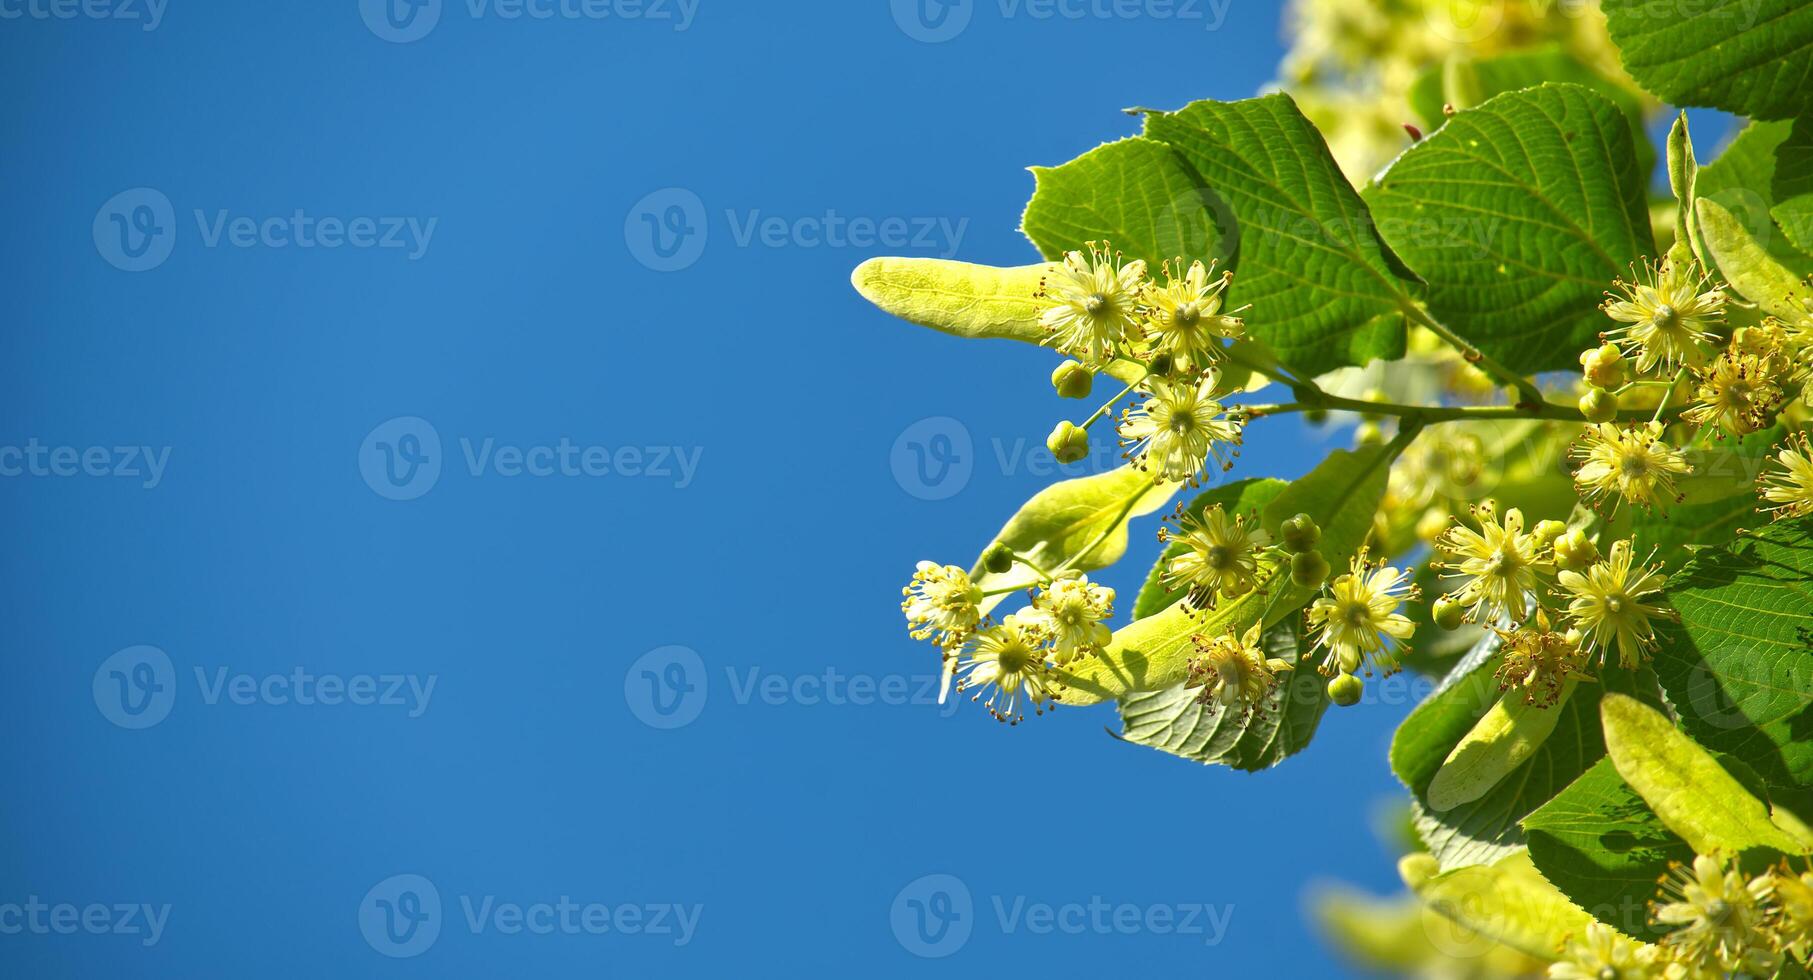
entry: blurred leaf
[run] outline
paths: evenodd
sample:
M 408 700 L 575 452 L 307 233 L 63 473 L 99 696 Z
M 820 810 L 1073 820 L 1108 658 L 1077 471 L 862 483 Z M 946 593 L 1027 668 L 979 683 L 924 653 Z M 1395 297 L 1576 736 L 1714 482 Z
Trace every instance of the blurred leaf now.
M 1725 280 L 1744 297 L 1772 314 L 1793 319 L 1806 316 L 1807 307 L 1801 304 L 1813 297 L 1813 290 L 1766 252 L 1751 233 L 1726 209 L 1714 201 L 1703 198 L 1696 203 L 1699 226 L 1708 253 Z
M 1535 869 L 1526 850 L 1516 850 L 1489 864 L 1466 867 L 1441 874 L 1424 883 L 1416 892 L 1431 910 L 1482 935 L 1496 939 L 1534 956 L 1549 958 L 1569 937 L 1582 934 L 1592 917 L 1573 904 Z
M 1813 117 L 1802 116 L 1793 122 L 1791 131 L 1778 148 L 1776 172 L 1771 186 L 1775 203 L 1770 213 L 1788 240 L 1803 252 L 1813 252 Z
M 1779 147 L 1788 136 L 1792 123 L 1785 121 L 1749 122 L 1715 159 L 1701 167 L 1696 182 L 1697 196 L 1710 199 L 1727 209 L 1778 262 L 1796 274 L 1813 273 L 1813 256 L 1794 246 L 1775 223 L 1770 211 L 1776 206 L 1773 194 Z

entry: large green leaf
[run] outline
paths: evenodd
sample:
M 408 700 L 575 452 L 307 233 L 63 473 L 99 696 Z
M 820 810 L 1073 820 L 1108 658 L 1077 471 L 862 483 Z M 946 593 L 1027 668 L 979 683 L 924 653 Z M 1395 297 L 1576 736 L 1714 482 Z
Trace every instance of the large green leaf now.
M 1266 574 L 1258 589 L 1236 600 L 1223 600 L 1216 609 L 1193 614 L 1178 604 L 1120 629 L 1107 649 L 1058 675 L 1066 687 L 1061 700 L 1067 705 L 1087 705 L 1141 691 L 1160 690 L 1183 682 L 1193 649 L 1193 634 L 1212 634 L 1233 627 L 1241 630 L 1263 617 L 1268 627 L 1297 612 L 1317 590 L 1292 585 L 1285 566 Z M 1321 551 L 1335 568 L 1343 567 L 1364 542 L 1383 496 L 1394 447 L 1377 446 L 1350 452 L 1339 449 L 1313 471 L 1279 494 L 1262 512 L 1261 525 L 1275 536 L 1282 522 L 1297 513 L 1307 513 L 1322 527 Z
M 1171 148 L 1159 142 L 1135 137 L 1103 145 L 1057 168 L 1033 167 L 1037 187 L 1023 217 L 1023 231 L 1047 258 L 1054 260 L 1090 241 L 1107 240 L 1130 258 L 1144 259 L 1156 276 L 1163 261 L 1179 257 L 1192 260 L 1226 259 L 1214 196 Z
M 1621 50 L 1625 67 L 1639 83 L 1671 105 L 1712 107 L 1759 119 L 1780 119 L 1803 113 L 1813 104 L 1813 7 L 1802 0 L 1698 0 L 1688 3 L 1641 0 L 1602 0 L 1612 37 Z
M 1663 624 L 1653 667 L 1688 733 L 1708 748 L 1740 757 L 1774 786 L 1813 786 L 1813 519 L 1769 525 L 1726 548 L 1700 551 L 1670 583 L 1666 595 L 1681 617 L 1681 624 Z
M 1556 45 L 1548 45 L 1471 61 L 1469 66 L 1476 83 L 1479 97 L 1475 103 L 1499 94 L 1536 86 L 1546 82 L 1565 82 L 1588 87 L 1612 100 L 1624 113 L 1631 126 L 1641 172 L 1648 174 L 1655 163 L 1655 151 L 1647 136 L 1645 103 L 1626 86 L 1609 79 Z M 1432 66 L 1416 79 L 1409 93 L 1410 104 L 1430 130 L 1440 127 L 1449 119 L 1444 111 L 1443 66 Z
M 1405 309 L 1421 287 L 1379 236 L 1367 208 L 1336 165 L 1322 137 L 1286 95 L 1278 94 L 1237 102 L 1198 101 L 1176 112 L 1151 112 L 1146 117 L 1146 136 L 1170 144 L 1225 205 L 1237 232 L 1236 278 L 1229 294 L 1232 305 L 1251 303 L 1250 330 L 1291 367 L 1307 375 L 1404 355 L 1406 335 Z
M 1531 857 L 1538 870 L 1575 903 L 1603 921 L 1640 938 L 1653 938 L 1662 931 L 1653 927 L 1644 911 L 1671 862 L 1690 863 L 1695 851 L 1664 825 L 1639 795 L 1628 787 L 1609 758 L 1603 759 L 1523 821 Z
M 1030 498 L 996 535 L 993 542 L 1002 542 L 1050 572 L 1061 566 L 1082 571 L 1098 569 L 1118 561 L 1127 549 L 1129 521 L 1164 507 L 1182 484 L 1174 483 L 1153 484 L 1151 474 L 1128 465 L 1105 473 L 1064 480 L 1046 487 Z M 986 573 L 979 558 L 969 574 L 986 591 L 1034 586 L 1039 577 L 1022 563 L 1002 574 Z M 1003 598 L 995 595 L 989 607 Z
M 1577 367 L 1578 352 L 1593 345 L 1606 322 L 1599 308 L 1605 289 L 1640 256 L 1653 253 L 1644 184 L 1627 118 L 1613 101 L 1578 85 L 1546 85 L 1501 95 L 1453 117 L 1440 129 L 1404 153 L 1365 194 L 1390 243 L 1429 284 L 1428 304 L 1435 317 L 1507 366 L 1524 373 Z
M 1690 559 L 1695 548 L 1729 543 L 1741 528 L 1756 526 L 1762 518 L 1758 514 L 1759 499 L 1753 489 L 1746 488 L 1721 499 L 1673 506 L 1665 512 L 1633 510 L 1631 525 L 1635 545 L 1644 553 L 1654 549 L 1665 570 L 1678 569 Z
M 1205 491 L 1188 505 L 1186 512 L 1197 515 L 1212 506 L 1219 505 L 1231 516 L 1250 515 L 1254 517 L 1289 485 L 1286 481 L 1274 479 L 1246 479 Z M 1134 604 L 1132 618 L 1136 621 L 1161 611 L 1183 597 L 1185 590 L 1167 590 L 1163 582 L 1163 572 L 1169 561 L 1186 550 L 1184 545 L 1173 541 L 1151 568 Z
M 1602 700 L 1601 709 L 1607 753 L 1624 782 L 1639 794 L 1661 822 L 1699 853 L 1738 852 L 1756 848 L 1798 853 L 1800 844 L 1771 821 L 1768 804 L 1755 796 L 1707 752 L 1677 730 L 1661 712 L 1625 695 L 1610 693 Z
M 1268 697 L 1250 711 L 1229 711 L 1219 704 L 1203 705 L 1196 700 L 1200 690 L 1177 685 L 1162 690 L 1129 694 L 1121 703 L 1125 739 L 1206 764 L 1219 764 L 1246 771 L 1258 771 L 1275 765 L 1307 746 L 1329 704 L 1325 681 L 1312 666 L 1303 662 L 1308 650 L 1297 619 L 1291 616 L 1267 631 L 1261 643 L 1267 654 L 1299 666 L 1283 676 Z

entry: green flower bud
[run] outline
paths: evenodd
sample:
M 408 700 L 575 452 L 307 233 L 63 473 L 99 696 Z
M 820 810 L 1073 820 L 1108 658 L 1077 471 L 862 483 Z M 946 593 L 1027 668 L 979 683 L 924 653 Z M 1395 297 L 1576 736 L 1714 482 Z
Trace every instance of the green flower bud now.
M 1059 462 L 1065 464 L 1073 463 L 1084 459 L 1089 454 L 1089 436 L 1087 430 L 1066 420 L 1060 422 L 1052 431 L 1047 440 L 1047 447 Z
M 1628 368 L 1621 351 L 1615 344 L 1605 343 L 1599 347 L 1581 354 L 1580 359 L 1584 375 L 1588 383 L 1602 389 L 1615 389 L 1628 381 Z
M 1456 630 L 1463 624 L 1465 615 L 1465 608 L 1458 602 L 1448 595 L 1443 595 L 1436 599 L 1432 608 L 1432 620 L 1441 628 L 1447 630 Z
M 1313 425 L 1319 426 L 1327 423 L 1329 416 L 1328 410 L 1323 408 L 1316 408 L 1307 410 L 1302 413 L 1302 417 L 1306 423 Z
M 1384 438 L 1382 428 L 1375 422 L 1367 421 L 1360 424 L 1355 430 L 1355 448 L 1364 448 L 1383 444 Z
M 1565 522 L 1557 520 L 1545 520 L 1538 523 L 1534 528 L 1532 533 L 1540 545 L 1549 545 L 1568 531 Z
M 1282 546 L 1293 554 L 1314 549 L 1320 540 L 1320 529 L 1307 513 L 1300 513 L 1283 522 L 1281 528 Z
M 1375 387 L 1367 390 L 1362 396 L 1362 400 L 1372 402 L 1382 402 L 1388 400 L 1386 393 L 1381 389 Z M 1379 414 L 1370 412 L 1362 412 L 1360 416 L 1364 422 L 1377 422 L 1383 417 Z
M 1094 375 L 1077 360 L 1066 360 L 1051 374 L 1051 381 L 1058 395 L 1065 398 L 1080 399 L 1088 397 L 1092 390 Z
M 1353 674 L 1341 673 L 1327 683 L 1327 694 L 1336 705 L 1348 707 L 1358 704 L 1362 698 L 1364 685 L 1361 679 Z
M 1001 542 L 996 542 L 985 551 L 982 557 L 982 563 L 986 571 L 993 574 L 1003 574 L 1011 570 L 1015 562 L 1013 551 L 1009 546 Z
M 1579 399 L 1578 408 L 1587 421 L 1595 423 L 1610 422 L 1616 417 L 1619 405 L 1617 396 L 1598 388 L 1591 388 Z
M 1295 585 L 1305 588 L 1313 588 L 1321 585 L 1327 578 L 1331 571 L 1330 565 L 1320 552 L 1313 550 L 1305 550 L 1293 555 L 1291 561 L 1291 579 Z
M 1581 571 L 1595 563 L 1600 556 L 1595 545 L 1582 529 L 1573 529 L 1554 541 L 1553 548 L 1557 563 L 1566 568 L 1577 571 Z

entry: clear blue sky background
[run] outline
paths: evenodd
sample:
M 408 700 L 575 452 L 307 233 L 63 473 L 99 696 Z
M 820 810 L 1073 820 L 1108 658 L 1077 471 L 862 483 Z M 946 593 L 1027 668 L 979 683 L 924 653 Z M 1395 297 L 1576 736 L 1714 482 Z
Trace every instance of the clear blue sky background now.
M 141 20 L 0 19 L 5 331 L 0 343 L 0 446 L 88 449 L 143 476 L 21 474 L 0 479 L 3 788 L 0 929 L 28 903 L 170 906 L 161 936 L 0 933 L 0 972 L 10 976 L 320 976 L 883 975 L 1248 975 L 1337 971 L 1302 914 L 1306 886 L 1322 877 L 1393 889 L 1393 856 L 1371 833 L 1374 806 L 1395 793 L 1383 756 L 1403 704 L 1332 713 L 1310 753 L 1259 777 L 1204 767 L 1111 740 L 1112 710 L 1067 711 L 1006 731 L 969 705 L 857 704 L 807 685 L 830 670 L 875 679 L 884 701 L 915 701 L 936 661 L 901 629 L 898 590 L 920 557 L 964 563 L 1048 476 L 1033 449 L 1070 404 L 1049 394 L 1050 354 L 1009 344 L 969 344 L 885 318 L 851 291 L 849 269 L 874 253 L 934 254 L 1008 265 L 1036 257 L 1016 228 L 1035 164 L 1055 164 L 1136 127 L 1120 108 L 1254 95 L 1280 56 L 1277 5 L 1201 3 L 1206 20 L 1044 20 L 979 1 L 964 32 L 939 45 L 909 37 L 884 1 L 701 2 L 685 31 L 672 19 L 508 19 L 449 0 L 425 37 L 397 43 L 367 25 L 356 0 L 287 3 L 169 0 L 154 31 Z M 464 913 L 497 902 L 703 906 L 691 941 L 638 933 L 513 935 Z M 1090 904 L 1233 907 L 1224 935 L 1040 934 L 1002 924 L 994 906 Z M 296 704 L 280 687 L 211 697 L 215 679 L 295 674 L 342 680 L 397 675 L 436 685 L 417 718 L 408 704 Z M 919 957 L 894 927 L 912 881 L 954 874 L 971 896 L 971 936 L 943 960 Z M 822 243 L 812 227 L 739 241 L 752 219 L 822 219 L 946 219 L 964 230 L 898 245 Z M 385 957 L 381 881 L 420 874 L 440 897 L 439 936 L 412 958 Z M 903 456 L 902 432 L 929 415 L 970 439 L 968 474 L 926 493 Z M 608 475 L 510 476 L 467 459 L 495 446 L 606 446 Z M 1329 438 L 1280 421 L 1255 430 L 1241 473 L 1294 476 L 1324 454 Z M 435 221 L 427 247 L 322 247 L 321 218 Z M 636 477 L 618 472 L 620 447 L 681 447 L 698 468 Z M 653 707 L 643 670 L 703 687 L 676 716 Z M 1113 583 L 1126 604 L 1156 549 L 1148 519 Z M 665 273 L 642 215 L 694 232 Z M 168 448 L 158 484 L 114 446 Z M 385 481 L 432 454 L 442 471 L 401 488 Z M 298 210 L 315 247 L 295 244 Z

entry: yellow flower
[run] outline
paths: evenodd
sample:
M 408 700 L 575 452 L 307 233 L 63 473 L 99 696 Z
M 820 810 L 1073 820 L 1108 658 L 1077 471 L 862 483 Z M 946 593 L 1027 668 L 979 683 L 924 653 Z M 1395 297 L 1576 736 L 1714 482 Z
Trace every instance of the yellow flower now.
M 1646 262 L 1637 282 L 1618 281 L 1614 287 L 1625 294 L 1622 298 L 1610 293 L 1603 309 L 1609 317 L 1625 325 L 1610 331 L 1607 336 L 1618 340 L 1628 356 L 1635 357 L 1637 373 L 1647 375 L 1659 367 L 1671 370 L 1680 365 L 1696 366 L 1705 360 L 1708 344 L 1717 339 L 1711 328 L 1724 322 L 1724 293 L 1694 261 L 1677 270 L 1671 263 Z
M 1675 477 L 1692 474 L 1692 468 L 1682 453 L 1661 440 L 1663 426 L 1655 421 L 1621 428 L 1612 422 L 1590 425 L 1572 450 L 1572 455 L 1583 464 L 1575 471 L 1575 484 L 1580 493 L 1597 503 L 1607 497 L 1616 496 L 1640 506 L 1651 507 L 1663 499 L 1676 497 Z
M 982 592 L 962 569 L 952 565 L 941 566 L 929 561 L 920 561 L 909 586 L 903 588 L 902 610 L 908 620 L 911 637 L 920 640 L 932 639 L 945 648 L 958 645 L 977 624 L 981 615 L 979 607 L 983 597 Z
M 1281 659 L 1265 657 L 1259 646 L 1263 621 L 1257 621 L 1238 639 L 1231 625 L 1225 635 L 1210 638 L 1195 634 L 1191 639 L 1200 654 L 1188 661 L 1186 688 L 1200 688 L 1198 702 L 1205 705 L 1218 704 L 1229 710 L 1237 708 L 1249 712 L 1273 690 L 1277 683 L 1276 673 L 1290 670 L 1292 665 Z
M 1160 530 L 1160 541 L 1181 543 L 1186 550 L 1167 562 L 1163 574 L 1163 582 L 1168 590 L 1188 589 L 1185 601 L 1195 608 L 1214 608 L 1219 596 L 1234 598 L 1251 591 L 1254 587 L 1260 550 L 1270 544 L 1269 534 L 1261 528 L 1250 526 L 1245 516 L 1230 518 L 1218 503 L 1205 510 L 1200 517 L 1180 511 L 1178 531 Z
M 1777 947 L 1804 961 L 1813 951 L 1813 872 L 1806 872 L 1796 875 L 1785 866 L 1767 876 L 1772 908 L 1776 911 L 1772 923 Z
M 1746 435 L 1770 424 L 1783 398 L 1783 391 L 1775 381 L 1779 366 L 1772 356 L 1740 352 L 1734 349 L 1718 357 L 1710 367 L 1699 375 L 1695 391 L 1696 404 L 1682 415 L 1684 419 L 1697 425 L 1717 424 L 1726 432 L 1736 435 Z
M 1655 638 L 1651 617 L 1669 617 L 1670 611 L 1644 599 L 1660 592 L 1666 582 L 1657 566 L 1633 566 L 1631 543 L 1626 539 L 1614 543 L 1606 560 L 1592 565 L 1584 574 L 1565 569 L 1558 576 L 1559 585 L 1573 595 L 1567 612 L 1585 635 L 1585 647 L 1588 652 L 1603 652 L 1606 656 L 1615 641 L 1622 666 L 1632 669 L 1642 661 Z
M 1349 572 L 1334 581 L 1325 596 L 1317 598 L 1306 613 L 1308 622 L 1316 637 L 1316 644 L 1330 651 L 1321 669 L 1323 674 L 1356 673 L 1362 666 L 1378 665 L 1387 675 L 1399 669 L 1390 640 L 1406 641 L 1414 634 L 1415 624 L 1407 617 L 1396 611 L 1403 602 L 1416 598 L 1416 591 L 1407 573 L 1394 567 L 1370 565 L 1364 550 L 1352 559 Z
M 1776 453 L 1774 460 L 1782 468 L 1766 470 L 1759 480 L 1759 491 L 1764 500 L 1774 505 L 1764 509 L 1774 514 L 1776 520 L 1795 519 L 1813 515 L 1813 449 L 1805 432 L 1797 432 Z
M 980 700 L 985 692 L 988 696 L 984 705 L 996 720 L 1016 725 L 1023 719 L 1022 695 L 1035 705 L 1035 714 L 1043 714 L 1045 702 L 1057 699 L 1047 655 L 1048 634 L 1034 621 L 1016 614 L 1009 614 L 1000 625 L 985 628 L 974 636 L 965 652 L 966 656 L 957 666 L 957 688 L 959 692 L 976 689 L 971 701 Z
M 1765 902 L 1770 892 L 1767 876 L 1750 879 L 1718 858 L 1701 854 L 1695 858 L 1691 869 L 1676 864 L 1662 883 L 1664 902 L 1653 907 L 1652 916 L 1658 923 L 1677 927 L 1661 941 L 1691 963 L 1714 964 L 1724 971 L 1748 970 L 1768 975 L 1779 961 L 1779 956 L 1769 948 Z
M 1038 296 L 1049 304 L 1042 314 L 1041 323 L 1053 347 L 1090 365 L 1099 365 L 1112 357 L 1118 344 L 1138 331 L 1138 306 L 1146 281 L 1146 265 L 1140 260 L 1123 263 L 1123 257 L 1107 243 L 1087 243 L 1088 252 L 1072 251 L 1065 256 L 1059 270 L 1043 278 Z
M 1586 928 L 1584 938 L 1569 937 L 1562 951 L 1563 959 L 1550 965 L 1547 976 L 1553 980 L 1643 980 L 1661 976 L 1665 965 L 1661 950 L 1654 946 L 1636 941 L 1599 922 L 1591 922 Z
M 1436 541 L 1436 547 L 1455 559 L 1436 566 L 1468 578 L 1464 585 L 1450 595 L 1455 601 L 1470 608 L 1472 619 L 1491 622 L 1507 615 L 1513 623 L 1522 623 L 1536 598 L 1537 576 L 1543 565 L 1539 560 L 1540 545 L 1534 535 L 1524 532 L 1524 518 L 1520 510 L 1512 508 L 1500 520 L 1491 501 L 1472 510 L 1481 530 L 1475 531 L 1456 520 Z
M 1054 660 L 1059 665 L 1066 665 L 1078 657 L 1094 653 L 1108 643 L 1112 634 L 1103 621 L 1112 615 L 1115 590 L 1104 586 L 1090 583 L 1085 575 L 1070 579 L 1060 579 L 1047 585 L 1034 597 L 1032 608 L 1021 615 L 1052 638 Z
M 1163 287 L 1148 286 L 1145 302 L 1149 340 L 1152 353 L 1172 355 L 1175 363 L 1187 367 L 1206 368 L 1224 355 L 1220 340 L 1241 337 L 1245 330 L 1241 317 L 1222 313 L 1223 292 L 1231 280 L 1232 272 L 1211 278 L 1212 267 L 1196 260 L 1180 277 L 1176 272 L 1182 269 L 1182 259 L 1177 259 L 1175 267 L 1170 261 L 1163 266 L 1167 281 Z
M 1149 395 L 1136 407 L 1124 410 L 1118 432 L 1127 449 L 1124 455 L 1137 467 L 1152 472 L 1156 482 L 1181 481 L 1196 485 L 1206 461 L 1212 457 L 1225 469 L 1232 465 L 1230 456 L 1223 456 L 1223 445 L 1239 446 L 1243 421 L 1238 417 L 1224 417 L 1224 406 L 1213 397 L 1220 374 L 1208 369 L 1197 384 L 1149 377 L 1145 383 Z
M 1515 687 L 1523 689 L 1526 703 L 1540 707 L 1555 705 L 1567 681 L 1588 679 L 1592 676 L 1585 671 L 1586 655 L 1580 648 L 1581 636 L 1551 631 L 1546 614 L 1538 613 L 1537 626 L 1520 628 L 1510 631 L 1493 628 L 1502 640 L 1504 659 L 1495 675 L 1504 690 Z

